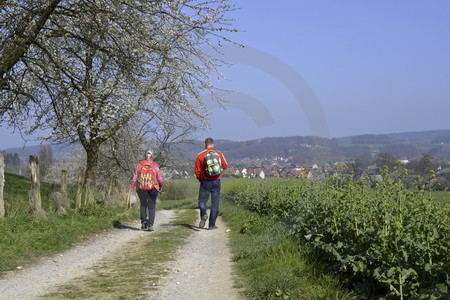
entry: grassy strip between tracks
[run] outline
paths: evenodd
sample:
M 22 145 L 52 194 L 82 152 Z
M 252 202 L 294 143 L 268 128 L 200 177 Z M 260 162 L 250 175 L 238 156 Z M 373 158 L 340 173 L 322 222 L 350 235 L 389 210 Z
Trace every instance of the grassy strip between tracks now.
M 189 226 L 196 220 L 197 215 L 195 211 L 191 210 L 177 210 L 175 219 L 170 222 L 175 226 L 168 226 L 164 231 L 143 232 L 143 238 L 129 243 L 118 253 L 113 254 L 92 268 L 90 272 L 64 285 L 59 286 L 57 290 L 44 296 L 45 299 L 59 299 L 63 298 L 90 299 L 135 299 L 145 297 L 148 292 L 158 289 L 159 279 L 169 271 L 166 267 L 166 263 L 176 258 L 176 250 L 181 246 L 192 231 Z

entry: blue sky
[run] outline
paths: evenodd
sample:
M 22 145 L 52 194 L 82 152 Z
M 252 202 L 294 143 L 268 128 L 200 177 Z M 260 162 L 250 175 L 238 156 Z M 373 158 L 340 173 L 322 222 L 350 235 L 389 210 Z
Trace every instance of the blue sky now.
M 274 1 L 248 0 L 236 2 L 242 8 L 235 13 L 236 26 L 241 32 L 234 35 L 234 40 L 251 48 L 261 51 L 292 68 L 314 94 L 314 102 L 320 105 L 322 111 L 306 110 L 299 102 L 312 102 L 312 99 L 300 99 L 275 75 L 262 70 L 267 61 L 260 61 L 260 67 L 251 66 L 241 61 L 223 70 L 229 81 L 218 83 L 223 87 L 253 97 L 270 112 L 272 121 L 262 125 L 248 112 L 252 109 L 248 107 L 241 108 L 231 107 L 226 110 L 214 108 L 211 118 L 211 129 L 203 133 L 201 137 L 210 136 L 234 140 L 244 140 L 270 136 L 319 135 L 334 137 L 371 133 L 375 134 L 442 129 L 450 129 L 449 114 L 450 106 L 450 1 L 386 1 L 318 1 L 288 0 Z M 324 130 L 314 130 L 312 122 L 322 113 L 325 119 Z M 232 103 L 243 97 L 230 94 L 228 100 Z
M 225 52 L 225 59 L 231 59 L 235 64 L 220 69 L 228 79 L 215 82 L 218 86 L 233 91 L 221 96 L 230 102 L 226 110 L 211 105 L 210 129 L 199 134 L 199 138 L 211 136 L 217 139 L 244 140 L 275 136 L 316 135 L 335 137 L 371 133 L 375 134 L 442 129 L 450 129 L 450 21 L 450 0 L 373 0 L 369 1 L 329 0 L 318 1 L 290 0 L 236 0 L 236 5 L 241 8 L 232 14 L 239 33 L 229 35 L 233 40 L 248 47 L 242 52 Z M 0 126 L 1 149 L 23 145 L 19 136 Z

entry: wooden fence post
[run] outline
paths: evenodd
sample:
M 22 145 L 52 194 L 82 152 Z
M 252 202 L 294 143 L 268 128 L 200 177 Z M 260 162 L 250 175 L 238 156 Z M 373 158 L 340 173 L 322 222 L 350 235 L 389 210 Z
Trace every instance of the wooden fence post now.
M 61 173 L 61 192 L 65 195 L 67 195 L 67 170 L 62 170 Z
M 0 218 L 4 218 L 5 214 L 4 195 L 3 196 L 5 178 L 4 174 L 4 170 L 5 168 L 3 152 L 0 152 Z
M 83 168 L 79 168 L 78 172 L 77 185 L 77 189 L 75 199 L 76 209 L 80 209 L 81 207 L 81 202 L 83 191 L 83 176 L 84 172 Z
M 32 208 L 34 217 L 38 219 L 45 218 L 46 214 L 42 207 L 40 189 L 39 166 L 38 156 L 29 155 L 29 159 L 31 174 L 31 188 L 29 196 L 29 200 Z

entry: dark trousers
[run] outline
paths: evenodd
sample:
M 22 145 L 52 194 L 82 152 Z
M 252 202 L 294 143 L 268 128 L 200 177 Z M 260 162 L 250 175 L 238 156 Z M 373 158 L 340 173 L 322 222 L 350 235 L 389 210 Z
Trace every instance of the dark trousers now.
M 220 183 L 220 179 L 215 179 L 211 180 L 201 180 L 200 183 L 199 194 L 198 199 L 198 203 L 200 211 L 200 217 L 203 217 L 207 212 L 207 206 L 206 204 L 209 199 L 210 194 L 211 196 L 211 205 L 209 221 L 209 227 L 215 226 L 216 220 L 219 214 L 219 207 L 220 189 L 221 185 Z
M 156 201 L 158 193 L 158 192 L 159 191 L 154 188 L 150 190 L 137 190 L 137 193 L 140 200 L 140 215 L 141 223 L 145 223 L 148 225 L 154 225 L 156 206 Z

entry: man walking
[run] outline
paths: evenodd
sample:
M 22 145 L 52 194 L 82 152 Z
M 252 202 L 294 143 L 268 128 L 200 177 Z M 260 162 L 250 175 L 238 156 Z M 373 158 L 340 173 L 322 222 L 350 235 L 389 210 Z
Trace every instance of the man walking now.
M 208 218 L 207 211 L 207 206 L 206 204 L 211 194 L 211 205 L 208 230 L 217 229 L 216 222 L 219 213 L 220 181 L 222 171 L 227 168 L 228 165 L 222 152 L 214 150 L 214 142 L 212 138 L 205 138 L 205 149 L 197 155 L 194 171 L 197 179 L 199 180 L 200 184 L 198 199 L 198 203 L 200 211 L 200 220 L 199 227 L 202 228 L 204 227 Z

